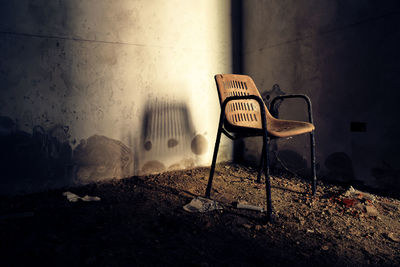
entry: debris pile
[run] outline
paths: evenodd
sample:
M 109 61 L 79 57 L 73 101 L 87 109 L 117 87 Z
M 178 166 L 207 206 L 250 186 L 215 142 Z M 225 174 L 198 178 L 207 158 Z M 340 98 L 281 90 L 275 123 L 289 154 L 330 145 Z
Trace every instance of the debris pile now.
M 379 211 L 376 207 L 376 196 L 369 193 L 364 192 L 357 190 L 350 186 L 350 188 L 342 194 L 338 196 L 334 196 L 330 197 L 330 202 L 337 204 L 339 210 L 342 214 L 347 213 L 345 214 L 350 214 L 356 217 L 367 217 L 376 219 L 379 215 Z

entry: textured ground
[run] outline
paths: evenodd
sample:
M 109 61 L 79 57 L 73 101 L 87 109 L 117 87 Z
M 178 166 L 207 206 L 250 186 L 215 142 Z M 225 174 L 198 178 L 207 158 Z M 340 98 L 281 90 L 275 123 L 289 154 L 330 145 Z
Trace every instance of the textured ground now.
M 239 165 L 223 164 L 217 167 L 212 196 L 224 206 L 224 210 L 205 213 L 188 213 L 181 208 L 194 197 L 203 196 L 208 176 L 208 168 L 202 168 L 120 180 L 15 197 L 0 197 L 0 253 L 2 266 L 22 265 L 88 265 L 105 266 L 160 265 L 210 266 L 219 265 L 262 265 L 283 266 L 304 265 L 353 266 L 357 265 L 400 266 L 400 201 L 357 191 L 347 191 L 345 187 L 319 184 L 316 197 L 310 197 L 308 183 L 286 175 L 272 176 L 272 197 L 276 218 L 274 224 L 263 224 L 263 215 L 257 211 L 238 210 L 233 202 L 246 202 L 253 205 L 265 205 L 264 185 L 255 184 L 256 171 Z M 82 196 L 88 195 L 101 197 L 99 202 L 69 202 L 63 194 L 66 190 Z

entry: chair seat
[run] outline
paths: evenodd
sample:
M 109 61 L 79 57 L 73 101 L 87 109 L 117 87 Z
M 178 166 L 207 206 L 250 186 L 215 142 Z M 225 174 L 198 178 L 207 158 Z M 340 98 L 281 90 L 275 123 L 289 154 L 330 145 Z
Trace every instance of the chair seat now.
M 277 137 L 288 137 L 302 134 L 312 132 L 315 128 L 313 124 L 306 122 L 298 121 L 286 120 L 274 119 L 274 120 L 267 122 L 267 129 L 269 134 L 274 136 Z
M 267 129 L 269 137 L 274 138 L 283 138 L 302 134 L 312 132 L 315 128 L 313 124 L 307 122 L 288 120 L 284 120 L 273 118 L 267 121 Z M 240 134 L 246 136 L 262 136 L 262 128 L 261 124 L 256 128 L 250 126 L 246 127 L 233 125 L 226 120 L 224 125 L 226 130 L 232 133 Z

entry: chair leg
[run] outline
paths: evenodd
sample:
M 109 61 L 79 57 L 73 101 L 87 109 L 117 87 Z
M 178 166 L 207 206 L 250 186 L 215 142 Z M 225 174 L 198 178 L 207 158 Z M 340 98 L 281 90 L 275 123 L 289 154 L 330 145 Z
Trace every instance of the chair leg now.
M 216 141 L 214 149 L 213 157 L 211 166 L 210 171 L 209 178 L 205 194 L 206 198 L 210 198 L 210 194 L 212 186 L 213 177 L 215 169 L 216 161 L 219 147 L 222 130 L 222 124 L 220 123 L 217 134 Z
M 315 142 L 314 131 L 310 132 L 310 137 L 311 155 L 311 160 L 312 178 L 312 195 L 315 195 L 316 193 L 316 179 L 317 181 L 316 174 L 316 166 L 315 147 Z
M 257 181 L 257 183 L 261 183 L 261 179 L 262 173 L 264 166 L 264 162 L 265 164 L 264 160 L 265 146 L 263 145 L 261 156 L 258 172 Z
M 266 198 L 267 204 L 267 220 L 272 223 L 272 212 L 273 212 L 271 196 L 271 188 L 269 170 L 269 140 L 267 139 L 263 145 L 263 149 L 264 153 L 262 158 L 266 159 L 265 160 L 264 165 L 265 165 L 264 169 L 265 179 Z

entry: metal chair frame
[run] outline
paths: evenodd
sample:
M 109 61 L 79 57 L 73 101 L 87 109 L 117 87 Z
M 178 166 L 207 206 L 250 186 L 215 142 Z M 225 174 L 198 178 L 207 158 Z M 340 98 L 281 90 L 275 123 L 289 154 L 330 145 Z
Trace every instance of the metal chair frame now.
M 215 169 L 221 136 L 222 132 L 229 138 L 233 140 L 240 139 L 252 136 L 262 136 L 263 144 L 258 174 L 257 181 L 260 184 L 262 172 L 264 169 L 265 181 L 265 185 L 267 205 L 267 220 L 271 222 L 273 215 L 273 210 L 271 198 L 271 191 L 269 157 L 269 143 L 271 138 L 279 138 L 268 134 L 267 125 L 266 107 L 260 96 L 254 95 L 242 95 L 240 96 L 228 96 L 221 104 L 221 109 L 216 139 L 208 183 L 206 189 L 205 196 L 210 199 L 210 193 L 211 193 L 213 177 Z M 260 108 L 262 129 L 259 133 L 244 134 L 239 132 L 234 135 L 232 135 L 225 129 L 224 124 L 226 116 L 225 114 L 225 110 L 228 103 L 237 100 L 256 100 Z M 283 95 L 275 97 L 271 102 L 270 110 L 274 110 L 274 107 L 277 100 L 281 100 L 289 98 L 300 98 L 306 101 L 308 110 L 309 123 L 313 124 L 312 109 L 312 105 L 308 96 L 300 94 L 293 94 L 291 95 Z M 311 180 L 312 188 L 312 194 L 315 195 L 316 191 L 316 171 L 315 148 L 314 130 L 308 133 L 310 134 L 311 159 L 312 181 Z M 217 74 L 214 78 L 217 79 Z

